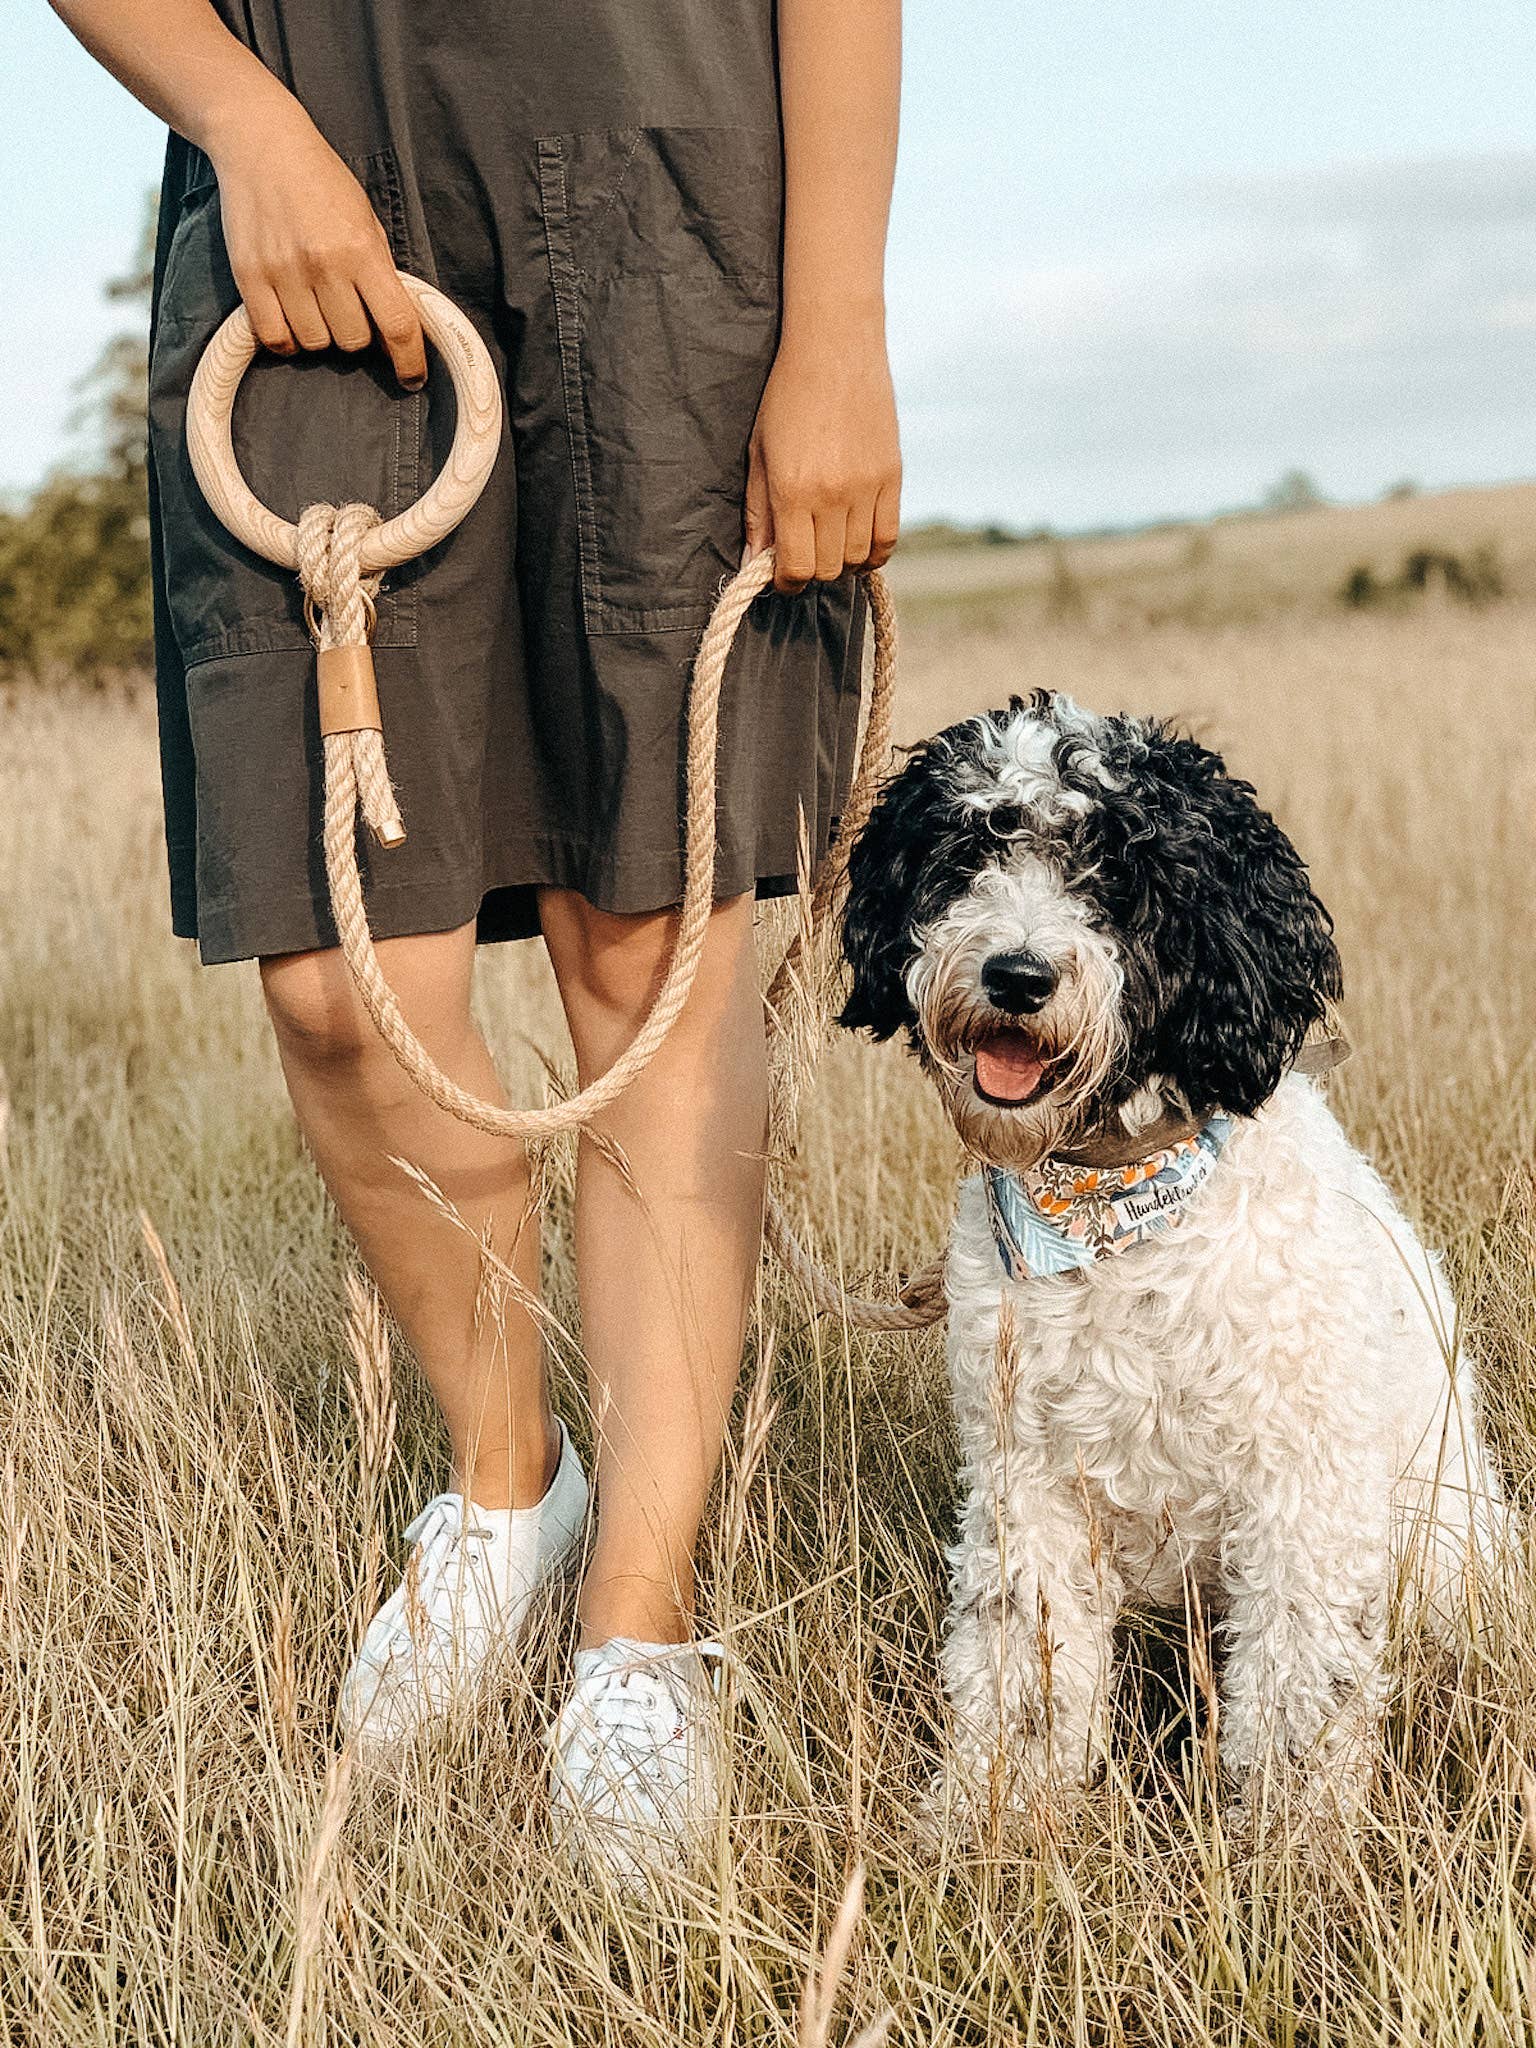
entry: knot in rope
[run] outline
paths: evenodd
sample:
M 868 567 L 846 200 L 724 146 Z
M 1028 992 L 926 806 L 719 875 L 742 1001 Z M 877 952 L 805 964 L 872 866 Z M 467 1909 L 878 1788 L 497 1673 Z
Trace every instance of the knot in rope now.
M 325 832 L 328 849 L 353 835 L 358 809 L 381 846 L 398 846 L 406 836 L 385 757 L 376 679 L 370 646 L 382 574 L 362 574 L 361 553 L 366 536 L 381 523 L 377 510 L 360 502 L 336 506 L 317 502 L 303 509 L 297 523 L 298 570 L 304 593 L 306 619 L 317 646 L 319 710 L 325 755 L 327 799 Z M 358 912 L 362 903 L 354 846 L 350 862 Z
M 362 502 L 339 506 L 319 503 L 305 507 L 298 518 L 298 572 L 305 595 L 306 617 L 319 648 L 368 644 L 375 618 L 375 600 L 382 581 L 382 574 L 362 575 L 361 550 L 367 535 L 381 523 L 380 513 Z

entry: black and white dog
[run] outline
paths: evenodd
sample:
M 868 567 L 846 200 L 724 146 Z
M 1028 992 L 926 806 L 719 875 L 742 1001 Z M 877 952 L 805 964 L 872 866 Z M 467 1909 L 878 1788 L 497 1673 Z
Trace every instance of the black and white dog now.
M 1240 1775 L 1286 1757 L 1337 1800 L 1365 1789 L 1384 1690 L 1384 1632 L 1401 1570 L 1443 1622 L 1457 1609 L 1470 1550 L 1496 1535 L 1502 1516 L 1446 1283 L 1373 1169 L 1350 1144 L 1297 1057 L 1341 990 L 1331 924 L 1290 841 L 1216 755 L 1159 723 L 1089 714 L 1047 692 L 952 727 L 918 747 L 886 790 L 852 854 L 843 946 L 853 979 L 841 1022 L 885 1039 L 904 1031 L 981 1171 L 963 1184 L 948 1260 L 949 1357 L 967 1484 L 945 1650 L 957 1796 L 1022 1803 L 1084 1782 L 1105 1744 L 1114 1622 L 1126 1602 L 1178 1604 L 1191 1581 L 1221 1617 L 1228 1645 L 1219 1726 L 1223 1760 Z

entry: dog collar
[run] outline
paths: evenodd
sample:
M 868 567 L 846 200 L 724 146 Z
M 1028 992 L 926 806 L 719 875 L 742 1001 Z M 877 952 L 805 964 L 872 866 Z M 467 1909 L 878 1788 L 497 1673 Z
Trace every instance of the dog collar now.
M 988 1165 L 983 1175 L 993 1235 L 1006 1273 L 1017 1281 L 1086 1269 L 1101 1258 L 1127 1249 L 1179 1224 L 1187 1203 L 1209 1179 L 1233 1126 L 1231 1117 L 1217 1113 L 1196 1132 L 1132 1164 L 1099 1168 L 1052 1157 L 1023 1172 Z

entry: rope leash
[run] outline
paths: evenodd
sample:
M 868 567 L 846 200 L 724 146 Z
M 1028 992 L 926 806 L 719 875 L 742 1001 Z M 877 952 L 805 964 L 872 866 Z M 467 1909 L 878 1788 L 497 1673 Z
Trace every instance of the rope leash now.
M 300 517 L 299 573 L 321 655 L 348 652 L 342 683 L 321 682 L 325 762 L 324 852 L 330 897 L 341 949 L 372 1022 L 413 1084 L 444 1112 L 489 1135 L 536 1143 L 588 1127 L 647 1068 L 685 1005 L 697 974 L 714 900 L 719 703 L 728 660 L 745 614 L 775 574 L 771 549 L 756 557 L 728 583 L 701 640 L 688 697 L 682 899 L 663 983 L 635 1038 L 607 1071 L 576 1094 L 538 1108 L 511 1108 L 474 1096 L 446 1075 L 411 1029 L 384 974 L 368 923 L 357 849 L 358 814 L 386 847 L 403 839 L 378 724 L 335 724 L 378 712 L 367 658 L 365 688 L 353 682 L 367 655 L 378 579 L 361 576 L 358 542 L 379 516 L 367 506 L 314 506 Z M 894 608 L 883 576 L 871 571 L 863 579 L 870 602 L 874 644 L 874 673 L 868 713 L 837 838 L 817 870 L 808 910 L 765 995 L 768 1037 L 822 1038 L 810 957 L 829 930 L 846 892 L 847 851 L 868 817 L 890 746 L 896 655 Z M 856 1327 L 889 1332 L 923 1328 L 945 1313 L 931 1270 L 914 1298 L 892 1305 L 855 1298 L 800 1245 L 781 1203 L 770 1193 L 765 1202 L 765 1237 L 774 1253 L 822 1312 L 845 1315 Z M 345 691 L 339 711 L 327 701 Z
M 407 836 L 388 771 L 370 642 L 383 574 L 446 538 L 483 490 L 499 451 L 502 417 L 500 385 L 480 337 L 452 302 L 423 281 L 400 274 L 453 380 L 458 415 L 448 460 L 421 499 L 387 522 L 367 504 L 311 505 L 291 524 L 256 500 L 241 474 L 232 446 L 233 399 L 258 346 L 243 307 L 230 314 L 206 348 L 188 395 L 187 440 L 192 467 L 213 510 L 239 541 L 299 575 L 317 658 L 325 779 L 323 842 L 329 894 L 340 946 L 370 1019 L 413 1084 L 445 1113 L 492 1135 L 534 1143 L 586 1128 L 644 1071 L 665 1040 L 693 987 L 713 905 L 719 700 L 728 659 L 744 617 L 775 574 L 772 550 L 759 554 L 726 585 L 700 642 L 687 701 L 682 901 L 662 985 L 634 1040 L 604 1074 L 565 1100 L 526 1110 L 480 1100 L 444 1074 L 412 1031 L 382 970 L 368 923 L 357 845 L 359 816 L 385 849 Z M 825 1038 L 826 940 L 846 893 L 848 850 L 867 820 L 889 752 L 896 655 L 895 610 L 883 576 L 863 576 L 873 627 L 874 675 L 866 723 L 837 837 L 811 883 L 799 924 L 766 994 L 769 1051 L 781 1065 L 773 1115 L 781 1143 L 793 1129 L 792 1099 Z M 896 1304 L 852 1297 L 799 1243 L 778 1200 L 770 1192 L 765 1205 L 766 1242 L 819 1309 L 856 1327 L 887 1332 L 921 1329 L 943 1317 L 942 1270 L 937 1261 L 912 1280 Z
M 298 523 L 298 568 L 305 595 L 306 618 L 316 643 L 320 721 L 325 759 L 328 841 L 331 792 L 346 789 L 382 847 L 397 847 L 406 836 L 386 762 L 370 642 L 376 616 L 375 603 L 383 572 L 363 576 L 360 564 L 362 539 L 381 522 L 375 510 L 359 504 L 336 507 L 318 504 L 303 510 Z

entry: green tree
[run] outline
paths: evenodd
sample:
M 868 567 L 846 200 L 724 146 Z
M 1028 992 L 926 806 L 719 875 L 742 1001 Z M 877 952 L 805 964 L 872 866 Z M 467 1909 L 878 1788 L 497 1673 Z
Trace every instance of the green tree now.
M 0 672 L 37 678 L 75 676 L 92 682 L 142 667 L 152 655 L 152 637 L 146 468 L 147 352 L 145 320 L 151 284 L 155 205 L 151 199 L 134 269 L 107 286 L 107 296 L 140 310 L 135 329 L 115 337 L 81 385 L 82 405 L 76 424 L 88 431 L 94 446 L 85 463 L 59 469 L 18 511 L 0 512 Z

